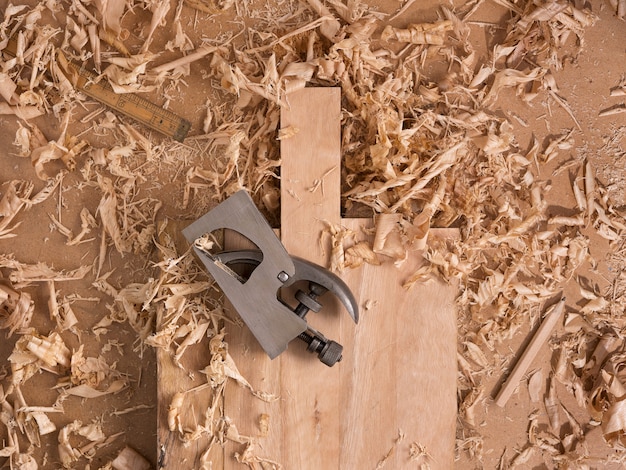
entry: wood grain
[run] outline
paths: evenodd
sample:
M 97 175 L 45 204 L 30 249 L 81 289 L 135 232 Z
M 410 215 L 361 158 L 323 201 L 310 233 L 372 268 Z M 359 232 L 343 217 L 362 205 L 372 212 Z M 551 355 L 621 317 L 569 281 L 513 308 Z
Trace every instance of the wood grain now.
M 242 373 L 255 386 L 278 395 L 278 400 L 268 403 L 252 398 L 249 391 L 235 385 L 226 390 L 225 411 L 242 433 L 259 439 L 258 454 L 280 463 L 286 468 L 375 468 L 379 465 L 392 469 L 412 468 L 411 452 L 421 446 L 426 450 L 431 468 L 453 469 L 456 410 L 456 320 L 454 304 L 457 287 L 433 281 L 406 291 L 401 287 L 403 282 L 420 264 L 421 256 L 415 252 L 401 270 L 390 263 L 379 266 L 367 266 L 341 274 L 362 306 L 368 301 L 373 307 L 362 311 L 360 324 L 356 325 L 335 299 L 328 294 L 322 297 L 323 309 L 319 314 L 309 314 L 307 321 L 330 338 L 344 345 L 344 360 L 331 368 L 324 366 L 296 340 L 278 359 L 270 361 L 247 330 L 238 327 L 228 328 L 230 350 Z M 361 227 L 372 225 L 371 219 L 341 219 L 340 211 L 340 90 L 333 88 L 308 88 L 288 96 L 290 107 L 282 111 L 281 126 L 297 133 L 281 142 L 281 239 L 290 253 L 327 266 L 329 250 L 319 241 L 328 223 L 342 224 L 361 234 Z M 225 449 L 225 469 L 241 468 L 233 456 L 242 446 L 228 444 Z M 260 431 L 259 418 L 268 414 L 270 426 L 266 436 Z M 450 231 L 434 231 L 434 236 L 450 236 Z
M 326 367 L 297 340 L 292 342 L 286 352 L 271 362 L 247 328 L 242 327 L 235 312 L 230 312 L 233 322 L 225 325 L 229 351 L 242 373 L 255 389 L 277 396 L 275 400 L 263 401 L 232 381 L 227 386 L 224 401 L 224 414 L 227 421 L 255 443 L 255 458 L 280 463 L 285 469 L 342 468 L 413 468 L 416 464 L 410 457 L 420 446 L 430 455 L 426 461 L 432 468 L 453 469 L 456 410 L 456 321 L 454 303 L 457 288 L 434 280 L 407 291 L 402 288 L 403 281 L 419 267 L 422 257 L 414 252 L 400 269 L 389 262 L 376 266 L 367 265 L 340 274 L 360 303 L 361 313 L 360 323 L 356 326 L 338 301 L 329 293 L 320 298 L 324 306 L 321 312 L 308 314 L 307 320 L 312 326 L 344 346 L 344 359 L 332 368 Z M 319 241 L 328 224 L 341 224 L 363 237 L 373 223 L 371 219 L 342 219 L 340 215 L 340 90 L 335 88 L 304 89 L 289 96 L 290 108 L 283 111 L 281 127 L 297 128 L 295 135 L 281 142 L 282 163 L 281 172 L 281 239 L 290 253 L 327 267 L 330 249 Z M 167 353 L 159 351 L 159 445 L 162 450 L 161 468 L 197 468 L 200 456 L 208 443 L 199 441 L 186 448 L 167 427 L 167 408 L 175 392 L 193 388 L 197 383 L 187 373 L 206 366 L 206 343 L 186 354 L 185 370 L 175 367 Z M 212 457 L 213 468 L 240 469 L 244 466 L 238 461 L 247 445 L 227 440 L 223 448 L 215 445 Z M 194 392 L 195 413 L 210 403 L 210 390 Z M 231 233 L 225 241 L 227 249 L 246 248 L 245 242 Z M 433 236 L 453 237 L 457 231 L 432 230 Z M 189 408 L 185 419 L 192 419 L 193 410 Z

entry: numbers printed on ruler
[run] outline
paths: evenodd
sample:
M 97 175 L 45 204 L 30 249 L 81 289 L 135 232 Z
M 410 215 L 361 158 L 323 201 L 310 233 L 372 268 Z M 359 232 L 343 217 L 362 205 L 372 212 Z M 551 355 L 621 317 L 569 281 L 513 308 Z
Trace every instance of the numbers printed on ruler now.
M 109 82 L 104 79 L 98 80 L 98 76 L 81 65 L 71 61 L 59 49 L 57 56 L 59 65 L 70 82 L 78 89 L 99 102 L 119 111 L 125 115 L 142 123 L 154 130 L 182 142 L 191 128 L 191 123 L 171 112 L 158 106 L 135 94 L 119 94 L 114 91 Z M 2 51 L 15 57 L 17 49 L 17 40 L 11 36 Z
M 183 141 L 191 127 L 191 123 L 185 119 L 133 93 L 117 94 L 106 80 L 99 80 L 95 74 L 67 60 L 68 67 L 72 68 L 78 77 L 75 84 L 76 88 L 98 101 L 143 124 L 150 128 L 181 142 Z
M 183 141 L 191 127 L 191 123 L 187 120 L 178 116 L 170 111 L 162 108 L 135 94 L 119 94 L 114 91 L 109 82 L 103 79 L 99 80 L 96 74 L 86 69 L 83 65 L 79 65 L 69 60 L 62 51 L 58 49 L 57 57 L 60 68 L 75 88 L 101 103 L 106 105 L 137 121 L 142 123 L 154 130 L 181 142 Z M 17 40 L 11 36 L 2 51 L 15 57 L 17 49 Z

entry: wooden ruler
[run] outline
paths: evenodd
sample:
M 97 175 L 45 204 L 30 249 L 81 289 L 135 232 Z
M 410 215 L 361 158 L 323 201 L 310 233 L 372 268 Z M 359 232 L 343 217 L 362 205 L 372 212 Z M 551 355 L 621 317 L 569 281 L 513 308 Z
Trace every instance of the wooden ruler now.
M 74 87 L 88 96 L 118 112 L 137 121 L 153 130 L 172 138 L 177 141 L 182 142 L 191 128 L 191 122 L 135 94 L 130 93 L 122 94 L 116 93 L 106 79 L 100 78 L 94 73 L 70 60 L 59 50 L 57 54 L 57 62 Z M 12 38 L 3 51 L 15 56 L 17 52 L 17 42 Z

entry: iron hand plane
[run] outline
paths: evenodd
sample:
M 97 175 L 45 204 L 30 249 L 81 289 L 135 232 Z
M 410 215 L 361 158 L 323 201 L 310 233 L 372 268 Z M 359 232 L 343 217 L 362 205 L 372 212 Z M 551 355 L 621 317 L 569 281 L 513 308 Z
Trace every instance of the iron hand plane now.
M 319 312 L 322 306 L 317 298 L 329 291 L 339 299 L 356 324 L 358 320 L 358 305 L 348 286 L 335 274 L 318 265 L 297 257 L 290 256 L 247 192 L 240 190 L 183 230 L 183 234 L 198 256 L 269 357 L 273 359 L 286 350 L 289 342 L 298 337 L 307 344 L 307 350 L 318 355 L 320 361 L 330 367 L 342 359 L 343 347 L 307 324 L 306 316 L 309 311 Z M 257 249 L 214 252 L 210 234 L 221 229 L 227 229 L 238 232 L 255 244 Z M 302 281 L 308 282 L 308 292 L 297 289 L 293 308 L 284 298 L 284 290 Z

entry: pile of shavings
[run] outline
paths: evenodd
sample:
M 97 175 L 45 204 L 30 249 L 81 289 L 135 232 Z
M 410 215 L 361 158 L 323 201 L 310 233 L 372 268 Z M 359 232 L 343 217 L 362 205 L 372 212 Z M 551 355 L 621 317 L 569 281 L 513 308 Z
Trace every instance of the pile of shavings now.
M 202 375 L 213 396 L 210 409 L 190 411 L 191 390 L 175 395 L 169 407 L 168 426 L 185 443 L 208 441 L 201 462 L 208 469 L 211 446 L 230 440 L 243 445 L 236 458 L 249 467 L 279 468 L 279 464 L 257 456 L 255 438 L 240 435 L 220 406 L 227 380 L 234 380 L 263 401 L 276 398 L 255 388 L 237 371 L 222 333 L 225 316 L 211 281 L 199 270 L 189 252 L 180 252 L 157 220 L 163 213 L 193 218 L 241 188 L 248 189 L 271 220 L 279 210 L 279 139 L 289 137 L 290 129 L 280 129 L 280 107 L 288 105 L 288 93 L 306 85 L 342 87 L 343 197 L 346 210 L 376 214 L 377 234 L 372 246 L 356 241 L 341 227 L 330 227 L 331 267 L 339 271 L 364 263 L 402 262 L 419 248 L 429 263 L 405 281 L 406 288 L 434 277 L 459 281 L 459 424 L 457 450 L 480 462 L 483 450 L 477 414 L 489 397 L 484 383 L 511 357 L 497 348 L 538 318 L 545 302 L 578 282 L 581 269 L 598 267 L 590 252 L 590 236 L 600 237 L 612 247 L 616 277 L 608 292 L 581 283 L 582 308 L 567 313 L 563 330 L 551 345 L 559 357 L 545 388 L 541 375 L 532 375 L 529 391 L 546 409 L 529 416 L 527 445 L 511 460 L 504 455 L 502 465 L 522 464 L 538 452 L 555 462 L 586 462 L 585 434 L 599 425 L 607 443 L 621 449 L 625 427 L 622 322 L 618 314 L 626 292 L 621 240 L 626 223 L 586 157 L 573 158 L 558 169 L 569 176 L 576 203 L 567 217 L 549 213 L 550 185 L 538 178 L 539 168 L 562 160 L 564 152 L 573 148 L 579 123 L 558 87 L 556 74 L 584 50 L 584 32 L 597 18 L 577 2 L 495 1 L 509 12 L 505 35 L 482 64 L 469 38 L 482 1 L 472 1 L 456 9 L 441 7 L 436 21 L 393 27 L 388 16 L 360 3 L 309 1 L 299 8 L 207 1 L 163 2 L 125 1 L 94 2 L 49 0 L 33 6 L 8 4 L 0 24 L 0 47 L 17 40 L 16 56 L 3 55 L 0 77 L 0 113 L 18 120 L 14 153 L 32 161 L 34 180 L 0 180 L 0 240 L 19 239 L 19 226 L 35 205 L 52 203 L 56 189 L 97 195 L 98 204 L 80 209 L 80 226 L 68 227 L 59 210 L 50 212 L 51 225 L 70 246 L 89 246 L 89 264 L 62 272 L 44 263 L 29 264 L 5 254 L 0 259 L 0 328 L 19 338 L 9 359 L 10 369 L 0 384 L 1 422 L 9 436 L 0 453 L 15 468 L 38 468 L 31 449 L 45 436 L 58 436 L 58 461 L 70 469 L 82 458 L 91 459 L 119 435 L 105 436 L 98 421 L 87 424 L 75 421 L 59 429 L 47 416 L 63 412 L 63 404 L 72 394 L 91 401 L 127 388 L 129 379 L 102 356 L 86 356 L 81 345 L 73 351 L 67 346 L 70 334 L 80 339 L 81 329 L 69 287 L 88 278 L 110 313 L 90 328 L 97 338 L 106 337 L 115 323 L 127 323 L 135 333 L 137 351 L 149 346 L 166 352 L 182 368 L 187 350 L 208 339 L 210 352 Z M 74 60 L 88 64 L 119 93 L 151 93 L 167 106 L 198 75 L 211 86 L 194 135 L 183 144 L 169 143 L 134 126 L 75 91 L 55 60 L 58 48 Z M 531 104 L 544 100 L 571 116 L 572 127 L 542 146 L 537 139 L 523 151 L 509 119 L 499 112 L 502 96 Z M 209 13 L 255 23 L 241 32 L 200 38 L 183 19 Z M 44 372 L 58 376 L 59 399 L 52 405 L 25 403 L 21 389 Z M 107 267 L 111 256 L 143 269 L 142 279 L 116 283 Z M 437 244 L 427 241 L 430 227 L 459 227 L 461 239 Z M 556 396 L 555 383 L 564 385 L 588 419 L 583 424 Z M 45 335 L 30 324 L 39 307 L 50 312 L 51 326 Z M 60 129 L 55 137 L 43 135 L 36 118 L 55 115 Z M 138 458 L 127 447 L 106 468 L 120 468 Z M 27 288 L 43 289 L 48 306 L 35 306 Z M 174 203 L 161 198 L 167 180 L 180 199 Z M 130 31 L 124 27 L 136 14 L 140 25 Z M 623 19 L 622 0 L 610 3 Z M 170 39 L 158 53 L 160 33 Z M 431 67 L 445 63 L 443 73 L 431 73 Z M 411 1 L 393 16 L 401 18 Z M 56 291 L 62 281 L 63 297 Z

